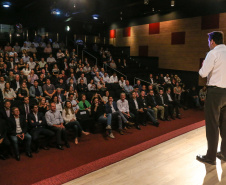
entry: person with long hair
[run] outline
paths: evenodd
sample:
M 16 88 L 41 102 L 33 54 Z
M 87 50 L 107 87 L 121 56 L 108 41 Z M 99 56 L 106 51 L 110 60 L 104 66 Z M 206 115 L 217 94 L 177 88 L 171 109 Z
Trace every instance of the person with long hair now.
M 20 85 L 22 86 L 18 89 L 18 98 L 22 100 L 24 97 L 29 97 L 29 90 L 28 90 L 26 82 L 24 82 Z
M 3 90 L 3 94 L 2 92 L 3 96 L 3 99 L 13 101 L 16 97 L 15 91 L 10 87 L 10 83 L 8 81 L 7 83 L 6 81 L 5 86 Z
M 73 129 L 75 132 L 75 144 L 78 144 L 78 137 L 81 133 L 85 135 L 89 135 L 90 134 L 89 132 L 85 132 L 82 128 L 79 122 L 77 121 L 76 116 L 71 103 L 70 101 L 66 101 L 65 103 L 65 107 L 62 112 L 62 116 L 64 120 L 65 124 L 65 128 L 68 129 Z
M 63 109 L 62 107 L 62 103 L 60 102 L 59 101 L 59 100 L 58 96 L 54 95 L 52 98 L 52 103 L 53 101 L 56 105 L 56 110 L 60 111 L 61 113 Z
M 39 100 L 38 111 L 43 113 L 44 115 L 49 109 L 49 102 L 46 102 L 46 98 L 45 97 L 41 97 Z

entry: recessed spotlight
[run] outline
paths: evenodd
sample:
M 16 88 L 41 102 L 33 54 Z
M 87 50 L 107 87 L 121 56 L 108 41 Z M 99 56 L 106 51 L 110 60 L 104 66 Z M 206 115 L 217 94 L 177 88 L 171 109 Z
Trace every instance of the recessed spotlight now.
M 96 20 L 100 17 L 99 16 L 98 14 L 95 14 L 91 16 L 94 18 L 92 19 Z
M 62 12 L 58 9 L 52 9 L 51 12 L 51 14 L 56 15 L 60 15 L 61 13 Z
M 2 2 L 2 6 L 5 8 L 9 8 L 11 6 L 11 2 Z
M 175 0 L 171 0 L 171 6 L 174 7 L 175 5 Z

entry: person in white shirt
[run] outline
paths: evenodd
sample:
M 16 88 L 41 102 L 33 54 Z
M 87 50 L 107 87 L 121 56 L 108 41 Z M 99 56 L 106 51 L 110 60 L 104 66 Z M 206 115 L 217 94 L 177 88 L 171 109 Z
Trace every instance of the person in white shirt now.
M 13 47 L 12 49 L 9 53 L 9 57 L 14 57 L 15 53 L 16 55 L 17 53 Z
M 91 79 L 89 84 L 88 85 L 88 90 L 91 91 L 96 91 L 97 90 L 96 85 L 95 83 L 94 85 L 94 81 L 95 80 Z
M 51 53 L 50 55 L 47 59 L 47 63 L 52 64 L 52 63 L 56 63 L 56 60 L 52 55 Z
M 80 80 L 83 79 L 84 80 L 84 84 L 88 85 L 87 84 L 87 79 L 84 75 L 84 73 L 82 73 L 80 78 L 78 78 L 78 83 L 76 84 L 80 84 Z
M 60 49 L 57 54 L 57 59 L 60 59 L 66 56 L 65 55 L 61 50 L 62 49 Z
M 166 73 L 166 76 L 164 78 L 166 84 L 171 84 L 171 80 L 168 73 L 167 75 Z
M 121 77 L 119 81 L 119 84 L 122 89 L 124 89 L 124 88 L 126 85 L 124 78 L 125 77 Z
M 44 59 L 45 58 L 41 58 L 41 61 L 37 64 L 39 64 L 40 68 L 44 68 L 44 67 L 46 63 Z
M 22 70 L 24 75 L 24 76 L 28 76 L 29 75 L 31 71 L 29 65 L 30 64 L 26 64 L 26 67 Z
M 39 43 L 35 42 L 31 43 L 34 44 L 35 48 L 39 47 Z
M 91 134 L 89 132 L 85 132 L 82 128 L 79 122 L 77 121 L 75 112 L 72 107 L 72 105 L 70 101 L 66 101 L 65 104 L 65 108 L 63 109 L 62 116 L 64 120 L 66 129 L 73 129 L 75 132 L 75 141 L 74 139 L 75 144 L 78 144 L 78 137 L 80 133 L 85 134 L 83 135 L 87 135 Z
M 91 72 L 91 68 L 89 64 L 88 64 L 83 68 L 83 72 L 87 74 Z
M 222 161 L 226 161 L 226 100 L 226 71 L 225 73 L 226 66 L 226 47 L 224 43 L 224 33 L 219 31 L 215 31 L 208 34 L 209 38 L 208 39 L 208 43 L 210 50 L 207 55 L 199 72 L 200 76 L 203 78 L 207 77 L 207 96 L 205 104 L 205 111 L 206 131 L 206 135 L 207 139 L 208 147 L 206 155 L 199 155 L 195 158 L 201 162 L 208 163 L 212 165 L 216 165 L 216 157 L 222 160 Z M 217 152 L 219 136 L 219 132 L 222 138 L 220 152 Z
M 29 66 L 30 70 L 34 69 L 36 65 L 36 64 L 33 60 L 33 58 L 30 58 L 28 63 L 26 63 L 30 65 Z
M 74 98 L 74 94 L 70 93 L 68 96 L 68 101 L 70 101 L 72 105 L 73 111 L 74 109 L 74 111 L 76 115 L 79 110 L 79 107 L 77 102 Z
M 97 84 L 100 80 L 101 77 L 99 76 L 99 72 L 96 72 L 94 78 L 94 82 L 97 86 Z
M 22 48 L 21 46 L 21 51 L 25 50 L 28 51 L 29 49 L 29 48 L 26 44 L 25 42 Z
M 107 72 L 105 72 L 103 77 L 103 81 L 106 83 L 110 83 L 110 79 Z
M 4 77 L 2 75 L 0 78 L 0 90 L 1 88 L 2 92 L 5 87 L 5 82 L 6 84 Z
M 25 56 L 22 57 L 22 58 L 24 62 L 24 63 L 28 63 L 30 60 L 30 58 L 26 52 Z
M 125 93 L 121 93 L 120 96 L 120 98 L 117 102 L 117 106 L 119 111 L 122 113 L 126 120 L 125 121 L 126 124 L 130 126 L 133 125 L 135 124 L 127 120 L 131 118 L 135 116 L 131 114 L 130 114 L 128 101 L 126 99 L 126 95 Z
M 118 76 L 117 78 L 116 73 L 112 73 L 114 74 L 110 77 L 110 82 L 108 83 L 118 83 Z

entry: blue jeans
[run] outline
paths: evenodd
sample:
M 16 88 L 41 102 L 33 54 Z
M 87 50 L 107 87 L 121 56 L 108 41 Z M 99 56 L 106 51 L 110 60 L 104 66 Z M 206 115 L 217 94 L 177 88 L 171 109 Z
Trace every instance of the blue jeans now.
M 65 128 L 68 129 L 73 129 L 75 132 L 75 138 L 77 138 L 80 133 L 81 135 L 82 130 L 83 130 L 79 122 L 77 121 L 73 121 L 71 122 L 67 122 L 69 123 L 65 124 Z
M 154 124 L 155 122 L 156 124 L 157 120 L 155 117 L 154 110 L 150 109 L 152 108 L 147 108 L 147 114 L 150 119 Z
M 19 155 L 19 150 L 18 143 L 20 139 L 16 136 L 12 136 L 11 134 L 10 138 L 12 141 L 13 145 L 16 155 Z M 26 152 L 30 152 L 31 141 L 32 139 L 31 135 L 28 133 L 27 132 L 24 136 L 24 140 L 22 140 L 26 142 Z
M 102 115 L 98 118 L 98 122 L 106 124 L 106 122 L 108 126 L 109 124 L 111 127 L 112 118 L 112 114 L 110 113 L 105 115 L 107 116 L 105 118 L 104 115 Z

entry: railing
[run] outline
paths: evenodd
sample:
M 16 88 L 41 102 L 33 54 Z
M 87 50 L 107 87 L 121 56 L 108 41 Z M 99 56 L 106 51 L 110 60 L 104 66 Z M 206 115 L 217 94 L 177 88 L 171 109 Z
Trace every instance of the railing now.
M 113 68 L 106 64 L 103 64 L 103 69 L 105 66 L 108 67 L 113 70 L 125 77 L 126 81 L 127 80 L 127 76 L 124 74 Z
M 83 50 L 82 53 L 82 61 L 85 61 L 83 60 L 84 58 L 84 52 L 88 54 L 90 56 L 96 60 L 96 66 L 97 64 L 97 58 L 96 57 L 85 50 Z
M 139 80 L 144 82 L 148 84 L 152 84 L 149 82 L 136 77 L 134 77 L 134 86 L 136 84 L 136 80 Z

